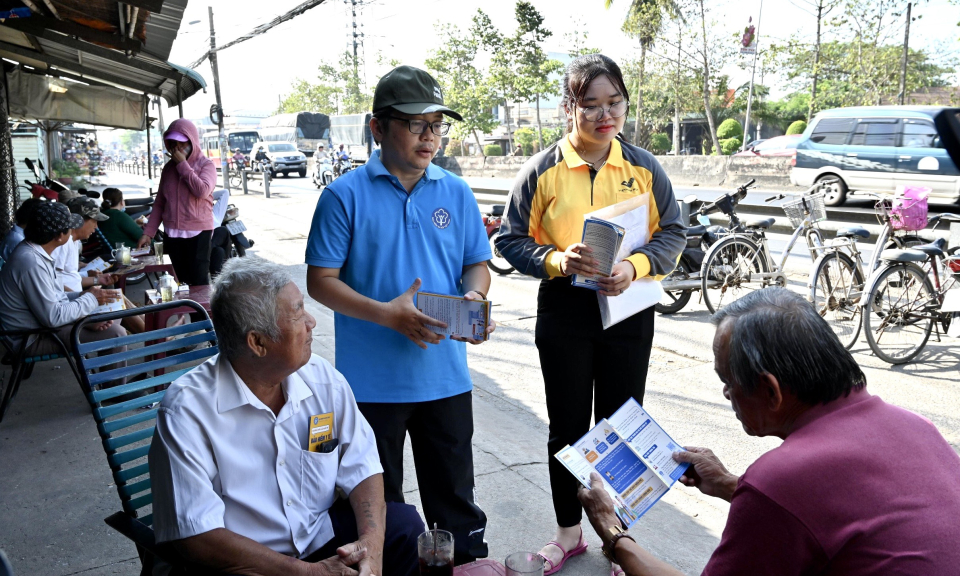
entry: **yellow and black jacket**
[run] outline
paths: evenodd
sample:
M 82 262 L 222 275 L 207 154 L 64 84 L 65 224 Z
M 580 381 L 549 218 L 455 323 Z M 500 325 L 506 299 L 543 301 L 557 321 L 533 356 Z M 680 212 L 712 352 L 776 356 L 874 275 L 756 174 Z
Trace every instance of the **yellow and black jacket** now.
M 534 156 L 522 167 L 512 188 L 496 245 L 500 254 L 522 273 L 540 278 L 561 277 L 560 264 L 563 252 L 571 245 L 581 241 L 585 214 L 643 194 L 652 194 L 649 213 L 650 241 L 628 258 L 636 270 L 636 279 L 651 276 L 659 279 L 672 271 L 685 245 L 685 230 L 669 179 L 653 155 L 646 151 L 617 139 L 613 141 L 606 164 L 591 176 L 591 168 L 582 160 L 565 136 L 557 143 Z

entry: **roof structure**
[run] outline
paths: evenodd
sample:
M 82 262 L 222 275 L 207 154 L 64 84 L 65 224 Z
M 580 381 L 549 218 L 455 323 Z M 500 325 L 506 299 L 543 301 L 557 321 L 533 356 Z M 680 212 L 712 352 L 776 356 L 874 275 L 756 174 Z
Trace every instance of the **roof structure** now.
M 170 106 L 179 104 L 188 97 L 207 87 L 203 79 L 197 72 L 167 62 L 188 0 L 128 0 L 122 3 L 115 0 L 0 0 L 0 9 L 24 6 L 30 10 L 28 17 L 6 19 L 0 22 L 0 57 L 27 66 L 40 73 L 99 86 L 109 86 L 163 97 Z

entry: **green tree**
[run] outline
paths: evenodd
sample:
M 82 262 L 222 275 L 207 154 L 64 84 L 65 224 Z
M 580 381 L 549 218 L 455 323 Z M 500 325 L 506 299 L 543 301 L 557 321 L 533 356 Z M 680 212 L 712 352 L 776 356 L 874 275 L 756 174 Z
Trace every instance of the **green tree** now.
M 675 0 L 631 0 L 631 4 L 621 29 L 627 34 L 637 39 L 640 46 L 640 55 L 638 75 L 636 85 L 636 111 L 634 131 L 634 143 L 639 146 L 648 147 L 649 132 L 648 127 L 644 119 L 644 109 L 647 51 L 652 48 L 658 35 L 663 31 L 664 19 L 679 15 L 680 10 Z M 607 10 L 611 7 L 614 0 L 604 0 Z
M 480 9 L 473 20 L 472 32 L 490 56 L 487 80 L 494 93 L 505 103 L 510 100 L 535 103 L 536 109 L 536 119 L 538 139 L 543 148 L 543 131 L 539 111 L 539 102 L 542 97 L 557 94 L 559 89 L 559 81 L 550 77 L 563 69 L 562 62 L 548 58 L 541 46 L 544 41 L 552 35 L 551 31 L 543 27 L 543 17 L 530 2 L 518 0 L 515 10 L 517 28 L 513 35 L 505 36 L 493 25 L 488 15 Z M 507 114 L 507 130 L 510 131 L 510 120 Z
M 525 156 L 532 156 L 534 152 L 534 144 L 537 140 L 537 136 L 534 130 L 528 127 L 524 127 L 516 130 L 514 135 L 518 144 L 522 147 Z
M 324 61 L 318 66 L 317 83 L 297 78 L 291 87 L 291 91 L 282 99 L 277 113 L 291 113 L 305 111 L 313 111 L 329 114 L 356 114 L 370 111 L 372 104 L 372 91 L 366 87 L 355 72 L 352 53 L 344 52 L 336 66 Z
M 574 23 L 574 31 L 563 34 L 568 53 L 571 58 L 576 58 L 583 55 L 599 53 L 601 49 L 587 45 L 589 35 L 587 31 L 585 22 L 578 18 Z
M 137 151 L 145 142 L 145 132 L 133 131 L 126 131 L 119 135 L 119 140 L 121 148 L 131 153 Z
M 476 65 L 476 57 L 482 41 L 471 31 L 463 33 L 455 25 L 437 25 L 438 37 L 446 38 L 445 44 L 432 52 L 426 63 L 427 68 L 433 72 L 444 91 L 444 102 L 463 116 L 463 122 L 453 122 L 453 137 L 460 140 L 468 135 L 472 135 L 481 154 L 484 150 L 478 134 L 491 132 L 498 124 L 497 118 L 492 114 L 492 109 L 497 101 L 497 96 L 489 83 Z
M 535 103 L 537 135 L 541 150 L 543 148 L 542 125 L 540 114 L 540 97 L 558 94 L 559 84 L 558 79 L 550 78 L 563 69 L 563 64 L 559 61 L 549 58 L 541 46 L 545 40 L 552 36 L 552 32 L 543 26 L 543 17 L 536 9 L 533 4 L 524 0 L 518 0 L 514 11 L 518 26 L 515 33 L 505 44 L 504 49 L 509 50 L 513 60 L 514 76 L 512 95 L 516 100 Z

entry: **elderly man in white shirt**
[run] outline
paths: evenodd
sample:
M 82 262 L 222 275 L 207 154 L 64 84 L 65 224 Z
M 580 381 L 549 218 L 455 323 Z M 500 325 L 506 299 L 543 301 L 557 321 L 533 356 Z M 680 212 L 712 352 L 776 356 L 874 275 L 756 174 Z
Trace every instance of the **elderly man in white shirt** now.
M 157 543 L 170 542 L 189 561 L 224 573 L 269 575 L 274 574 L 414 575 L 418 569 L 416 538 L 425 528 L 414 506 L 384 502 L 382 472 L 372 429 L 358 410 L 349 384 L 327 361 L 310 353 L 315 319 L 304 309 L 303 296 L 284 268 L 256 258 L 230 259 L 215 283 L 210 303 L 221 353 L 172 383 L 162 401 L 149 457 L 153 494 L 153 514 Z

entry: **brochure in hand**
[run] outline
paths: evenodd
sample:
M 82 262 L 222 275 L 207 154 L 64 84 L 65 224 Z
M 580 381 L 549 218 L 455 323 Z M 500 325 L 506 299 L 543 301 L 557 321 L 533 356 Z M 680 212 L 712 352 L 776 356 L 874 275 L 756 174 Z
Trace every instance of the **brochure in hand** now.
M 590 488 L 590 474 L 595 471 L 601 476 L 604 488 L 613 499 L 618 517 L 629 527 L 636 523 L 673 485 L 690 466 L 686 463 L 678 463 L 671 458 L 674 451 L 683 450 L 632 397 L 611 418 L 602 420 L 573 446 L 567 446 L 554 455 L 585 486 Z
M 450 336 L 454 336 L 483 341 L 487 340 L 487 330 L 490 318 L 490 308 L 491 304 L 489 300 L 467 300 L 463 297 L 421 292 L 417 292 L 417 309 L 425 315 L 445 323 L 448 327 L 444 329 L 434 326 L 429 326 L 435 333 Z
M 112 264 L 105 262 L 101 257 L 97 257 L 80 268 L 79 273 L 84 276 L 92 276 L 101 274 L 112 266 Z
M 571 285 L 600 291 L 599 279 L 605 277 L 609 277 L 616 262 L 625 233 L 625 228 L 612 222 L 587 215 L 584 224 L 582 242 L 592 249 L 590 256 L 597 261 L 598 274 L 590 276 L 574 274 Z

